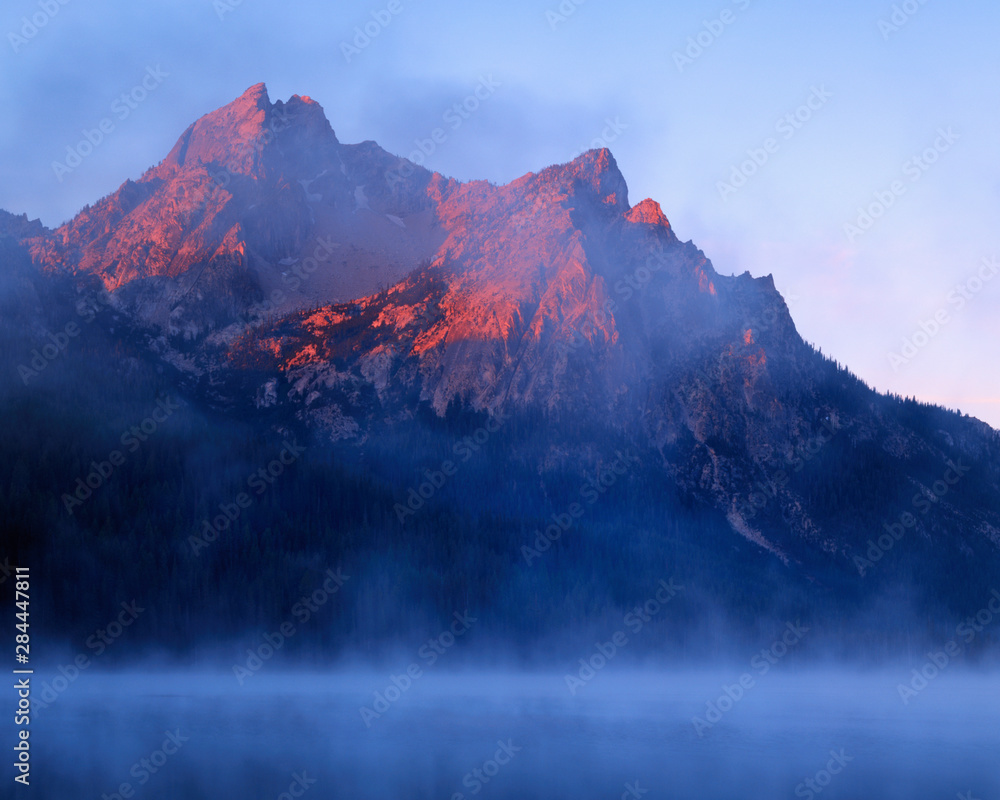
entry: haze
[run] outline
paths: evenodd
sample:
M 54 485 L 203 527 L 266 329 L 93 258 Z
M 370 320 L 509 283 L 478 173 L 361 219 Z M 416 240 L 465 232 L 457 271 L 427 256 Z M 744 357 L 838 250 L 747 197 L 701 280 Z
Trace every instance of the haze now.
M 366 3 L 271 5 L 203 0 L 180 6 L 158 0 L 133 7 L 105 1 L 60 4 L 52 17 L 33 0 L 14 0 L 1 14 L 4 116 L 0 122 L 0 207 L 56 225 L 161 159 L 189 122 L 264 79 L 274 99 L 308 93 L 323 104 L 341 141 L 375 140 L 391 151 L 409 156 L 484 79 L 497 85 L 471 114 L 451 118 L 447 138 L 428 153 L 425 165 L 456 178 L 507 181 L 601 143 L 611 147 L 631 184 L 633 198 L 657 198 L 682 239 L 694 239 L 723 273 L 773 274 L 802 334 L 877 388 L 944 404 L 1000 426 L 1000 391 L 990 370 L 999 326 L 994 309 L 1000 282 L 983 264 L 1000 253 L 995 235 L 1000 189 L 996 136 L 998 51 L 993 40 L 1000 10 L 984 0 L 953 7 L 913 0 L 893 21 L 893 3 L 767 4 L 754 0 L 613 4 L 516 1 L 487 9 L 439 3 Z M 115 126 L 80 166 L 58 177 L 52 165 L 107 117 Z M 869 229 L 853 237 L 844 228 L 897 182 L 904 190 Z M 149 92 L 134 106 L 119 100 L 145 79 Z M 46 23 L 28 38 L 23 18 L 40 14 Z M 754 173 L 732 193 L 734 169 Z M 367 43 L 354 30 L 368 23 L 378 34 Z M 163 76 L 150 90 L 149 69 Z M 753 153 L 762 164 L 743 169 Z

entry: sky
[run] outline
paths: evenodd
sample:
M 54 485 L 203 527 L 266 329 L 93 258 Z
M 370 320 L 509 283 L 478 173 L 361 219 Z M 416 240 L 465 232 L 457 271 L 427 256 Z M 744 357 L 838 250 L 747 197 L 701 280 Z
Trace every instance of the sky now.
M 273 101 L 306 94 L 322 104 L 341 142 L 376 141 L 389 151 L 408 157 L 477 86 L 486 99 L 424 157 L 426 166 L 452 177 L 506 182 L 597 146 L 610 147 L 629 185 L 632 203 L 649 196 L 660 202 L 680 239 L 695 241 L 722 274 L 772 274 L 803 337 L 878 389 L 955 408 L 1000 427 L 1000 314 L 1000 46 L 1000 6 L 987 0 L 948 4 L 940 0 L 684 0 L 516 0 L 462 4 L 429 0 L 305 0 L 291 4 L 253 0 L 87 0 L 6 0 L 0 13 L 0 208 L 57 225 L 162 159 L 188 124 L 263 80 Z M 87 135 L 96 143 L 82 159 L 73 155 Z

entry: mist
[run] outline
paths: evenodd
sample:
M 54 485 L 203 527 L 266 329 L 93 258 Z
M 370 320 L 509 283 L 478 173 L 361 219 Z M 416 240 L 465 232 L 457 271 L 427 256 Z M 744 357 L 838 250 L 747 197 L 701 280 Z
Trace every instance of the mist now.
M 902 699 L 898 687 L 913 678 L 905 666 L 874 671 L 778 665 L 761 676 L 747 663 L 744 670 L 755 673 L 752 684 L 731 668 L 634 670 L 609 666 L 573 693 L 560 671 L 437 668 L 408 681 L 404 670 L 361 670 L 341 665 L 322 671 L 304 672 L 268 667 L 240 686 L 232 675 L 210 670 L 93 673 L 77 680 L 50 708 L 36 712 L 33 797 L 160 797 L 273 798 L 283 797 L 538 798 L 697 797 L 701 798 L 860 797 L 908 798 L 991 797 L 1000 787 L 995 768 L 1000 694 L 988 675 L 961 667 L 945 668 L 914 696 Z

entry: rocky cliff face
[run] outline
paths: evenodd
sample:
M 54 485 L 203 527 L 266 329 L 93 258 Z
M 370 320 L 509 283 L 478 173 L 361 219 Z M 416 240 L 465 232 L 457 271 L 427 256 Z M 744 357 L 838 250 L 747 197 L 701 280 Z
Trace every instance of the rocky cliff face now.
M 426 213 L 430 203 L 414 197 L 411 188 L 427 182 L 430 176 L 416 168 L 392 190 L 383 177 L 401 163 L 374 145 L 341 146 L 319 105 L 309 98 L 297 96 L 272 104 L 262 83 L 226 106 L 203 117 L 186 130 L 164 161 L 83 212 L 50 235 L 39 235 L 31 244 L 35 260 L 45 268 L 96 274 L 124 306 L 169 334 L 196 338 L 247 313 L 284 311 L 321 302 L 362 296 L 404 276 L 432 253 L 436 241 Z M 323 264 L 307 286 L 290 274 L 310 258 Z M 399 235 L 407 227 L 401 217 L 413 217 L 410 236 Z
M 163 162 L 52 233 L 9 222 L 43 268 L 97 275 L 121 307 L 158 332 L 152 349 L 197 380 L 202 395 L 220 406 L 296 416 L 333 441 L 363 441 L 377 423 L 406 424 L 420 405 L 439 415 L 458 407 L 503 415 L 536 414 L 562 427 L 604 431 L 629 440 L 668 484 L 725 515 L 734 531 L 788 563 L 804 563 L 819 552 L 852 570 L 866 533 L 850 517 L 878 516 L 888 493 L 904 498 L 934 495 L 935 468 L 963 455 L 982 464 L 978 486 L 1000 487 L 997 433 L 974 421 L 928 410 L 910 414 L 896 400 L 880 396 L 803 343 L 770 277 L 720 276 L 693 243 L 680 241 L 655 200 L 630 205 L 627 184 L 609 150 L 597 150 L 503 186 L 456 182 L 388 154 L 373 143 L 342 145 L 316 102 L 302 96 L 273 104 L 260 84 L 188 128 Z M 1000 547 L 1000 519 L 993 499 L 958 508 L 935 496 L 968 553 Z M 819 462 L 839 471 L 830 485 L 870 473 L 882 487 L 831 523 L 831 498 L 798 476 Z M 550 442 L 546 461 L 573 471 L 586 462 L 589 443 Z M 933 539 L 936 523 L 919 521 L 919 535 Z

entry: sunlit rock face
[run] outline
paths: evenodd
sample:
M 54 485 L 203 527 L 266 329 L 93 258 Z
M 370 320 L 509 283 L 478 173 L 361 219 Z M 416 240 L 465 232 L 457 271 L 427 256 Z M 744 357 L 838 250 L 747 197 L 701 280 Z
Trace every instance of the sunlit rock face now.
M 973 421 L 951 420 L 940 437 L 925 420 L 917 423 L 803 342 L 771 277 L 720 276 L 697 246 L 679 239 L 659 204 L 650 198 L 631 206 L 627 183 L 610 151 L 602 148 L 503 185 L 455 181 L 387 153 L 372 141 L 350 146 L 339 142 L 321 107 L 306 96 L 272 103 L 262 83 L 188 127 L 163 161 L 53 232 L 8 214 L 0 222 L 43 269 L 99 280 L 115 304 L 146 331 L 152 351 L 196 382 L 205 399 L 223 408 L 299 420 L 333 441 L 364 441 L 377 424 L 405 424 L 420 408 L 442 417 L 454 409 L 530 417 L 577 432 L 572 447 L 540 442 L 546 464 L 555 469 L 594 456 L 605 436 L 630 441 L 670 486 L 725 515 L 734 531 L 789 565 L 818 550 L 852 570 L 856 531 L 847 518 L 831 527 L 829 510 L 795 476 L 818 450 L 887 473 L 914 463 L 946 462 L 961 447 L 981 458 L 996 448 L 993 432 Z M 948 512 L 968 522 L 961 546 L 971 553 L 1000 544 L 1000 522 L 993 511 L 961 512 Z M 915 467 L 908 490 L 923 492 L 934 479 Z
M 47 268 L 94 274 L 129 308 L 168 332 L 199 336 L 259 306 L 273 312 L 359 297 L 398 280 L 432 255 L 442 235 L 432 227 L 431 202 L 422 194 L 430 174 L 413 166 L 391 187 L 385 177 L 403 163 L 372 144 L 341 146 L 318 103 L 305 96 L 271 104 L 264 84 L 258 84 L 229 104 L 201 118 L 183 133 L 166 158 L 135 181 L 131 180 L 51 234 L 35 236 L 30 246 L 36 262 Z M 307 286 L 291 272 L 309 258 L 319 262 Z

